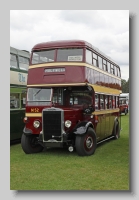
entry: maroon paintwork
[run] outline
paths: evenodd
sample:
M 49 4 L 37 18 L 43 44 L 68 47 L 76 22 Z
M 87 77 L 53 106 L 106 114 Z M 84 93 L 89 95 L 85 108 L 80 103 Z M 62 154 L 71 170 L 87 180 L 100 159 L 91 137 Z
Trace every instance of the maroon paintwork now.
M 28 85 L 37 84 L 50 84 L 73 83 L 84 83 L 86 79 L 85 76 L 85 68 L 80 66 L 63 66 L 57 65 L 58 68 L 61 67 L 66 69 L 65 72 L 55 73 L 46 72 L 43 70 L 47 68 L 45 67 L 37 68 L 33 69 L 29 69 L 28 74 L 28 78 L 29 76 L 27 83 Z M 51 67 L 46 67 L 49 68 Z M 52 66 L 51 68 L 53 68 Z
M 70 108 L 70 107 L 59 106 L 55 106 L 55 107 L 62 108 L 64 111 L 64 121 L 69 120 L 73 121 L 72 122 L 72 125 L 69 130 L 70 131 L 72 131 L 74 127 L 75 127 L 78 122 L 86 120 L 88 121 L 89 120 L 93 122 L 91 123 L 94 123 L 94 119 L 92 119 L 91 120 L 90 115 L 85 115 L 81 114 L 83 113 L 83 107 L 79 106 L 81 107 L 74 107 Z M 29 117 L 29 120 L 27 124 L 26 122 L 26 128 L 27 128 L 31 129 L 34 134 L 39 134 L 42 129 L 42 124 L 41 122 L 41 126 L 37 129 L 34 128 L 33 125 L 34 120 L 40 120 L 38 121 L 42 122 L 42 117 Z M 36 108 L 36 111 L 37 109 L 40 114 L 44 108 L 44 106 L 27 106 L 26 108 L 26 112 L 29 113 L 30 113 L 32 108 Z M 45 106 L 45 108 L 52 107 L 50 106 Z M 67 130 L 66 126 L 65 128 L 65 132 Z
M 57 48 L 61 48 L 62 46 L 62 48 L 71 47 L 87 47 L 85 46 L 92 48 L 92 45 L 89 43 L 83 40 L 63 40 L 59 41 L 54 41 L 42 43 L 36 44 L 32 49 L 32 51 L 37 50 Z
M 81 83 L 86 83 L 95 84 L 103 86 L 117 89 L 121 90 L 121 85 L 119 80 L 117 83 L 115 78 L 111 79 L 111 83 L 110 81 L 105 81 L 105 79 L 101 80 L 99 79 L 98 81 L 98 76 L 95 76 L 95 70 L 85 67 L 81 66 L 63 66 L 57 65 L 58 68 L 65 68 L 65 72 L 55 73 L 45 72 L 46 67 L 37 68 L 29 69 L 28 74 L 29 79 L 27 80 L 27 84 L 30 85 L 36 84 L 34 85 L 41 84 L 60 84 L 65 83 L 63 84 Z M 47 68 L 50 68 L 48 65 Z M 70 63 L 68 64 L 70 65 Z

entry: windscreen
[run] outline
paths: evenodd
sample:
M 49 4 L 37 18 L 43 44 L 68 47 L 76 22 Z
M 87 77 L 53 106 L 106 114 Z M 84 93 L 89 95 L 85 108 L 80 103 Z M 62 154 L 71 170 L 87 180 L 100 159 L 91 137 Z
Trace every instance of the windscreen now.
M 54 56 L 55 50 L 45 50 L 41 51 L 37 51 L 33 52 L 32 57 L 32 64 L 37 64 L 41 63 L 54 62 Z
M 79 48 L 65 48 L 67 49 L 63 48 L 65 49 L 58 49 L 57 54 L 57 61 L 72 61 L 76 62 L 83 61 L 83 49 Z
M 27 93 L 27 101 L 28 105 L 50 105 L 52 94 L 52 89 L 50 88 L 28 88 Z

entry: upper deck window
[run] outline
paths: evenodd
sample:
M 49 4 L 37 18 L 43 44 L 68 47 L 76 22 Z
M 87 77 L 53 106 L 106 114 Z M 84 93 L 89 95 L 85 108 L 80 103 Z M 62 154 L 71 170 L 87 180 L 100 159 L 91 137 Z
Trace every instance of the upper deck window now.
M 21 56 L 19 56 L 19 68 L 24 70 L 28 70 L 29 64 L 29 59 Z
M 47 50 L 43 51 L 37 51 L 33 52 L 32 59 L 32 64 L 36 64 L 50 62 L 54 62 L 54 56 L 55 50 Z
M 107 63 L 105 59 L 103 59 L 103 67 L 104 71 L 107 71 Z
M 118 73 L 118 77 L 120 77 L 120 69 L 118 67 L 117 71 Z
M 98 58 L 97 54 L 93 53 L 93 65 L 98 67 Z
M 99 68 L 102 69 L 102 58 L 99 56 L 98 56 Z
M 83 49 L 77 48 L 67 48 L 65 49 L 58 49 L 57 54 L 57 61 L 65 61 L 76 62 L 83 61 Z
M 115 65 L 111 64 L 111 73 L 114 74 L 115 74 L 114 66 Z
M 118 67 L 114 66 L 115 71 L 115 75 L 118 76 L 117 72 L 117 68 Z
M 92 64 L 92 52 L 90 50 L 86 49 L 86 62 L 90 64 Z
M 107 70 L 110 74 L 110 62 L 107 62 Z
M 10 54 L 10 67 L 14 68 L 18 68 L 17 60 L 17 56 L 13 54 Z

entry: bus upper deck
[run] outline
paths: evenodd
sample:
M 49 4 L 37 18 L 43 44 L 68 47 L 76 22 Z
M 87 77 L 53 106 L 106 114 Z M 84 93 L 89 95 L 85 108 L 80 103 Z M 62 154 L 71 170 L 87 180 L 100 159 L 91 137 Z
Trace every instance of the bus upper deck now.
M 114 62 L 110 60 L 110 58 L 105 56 L 99 51 L 96 52 L 96 48 L 93 48 L 92 45 L 84 41 L 77 40 L 75 41 L 60 41 L 44 43 L 39 44 L 35 45 L 32 49 L 32 56 L 30 61 L 29 72 L 30 79 L 28 81 L 27 85 L 43 85 L 44 84 L 50 86 L 50 85 L 55 86 L 60 84 L 72 85 L 76 84 L 80 85 L 88 83 L 93 84 L 97 90 L 99 90 L 99 86 L 111 88 L 114 91 L 121 89 L 121 74 L 119 66 Z

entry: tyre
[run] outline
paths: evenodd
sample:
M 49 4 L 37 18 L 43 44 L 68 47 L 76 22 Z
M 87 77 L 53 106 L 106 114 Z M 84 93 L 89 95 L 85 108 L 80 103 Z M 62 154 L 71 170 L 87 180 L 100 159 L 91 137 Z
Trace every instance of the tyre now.
M 97 144 L 96 141 L 96 135 L 93 129 L 89 127 L 87 131 L 84 135 L 77 135 L 76 137 L 75 144 L 76 150 L 79 156 L 89 156 L 93 154 L 94 154 L 94 153 L 96 149 Z
M 37 153 L 41 152 L 43 149 L 43 147 L 39 144 L 37 142 L 36 136 L 32 135 L 27 136 L 24 134 L 22 134 L 21 141 L 21 145 L 23 150 L 26 154 Z
M 119 122 L 117 121 L 115 121 L 114 129 L 113 136 L 114 134 L 114 139 L 116 139 L 120 138 L 120 129 Z
M 125 109 L 125 116 L 128 112 L 127 109 Z

